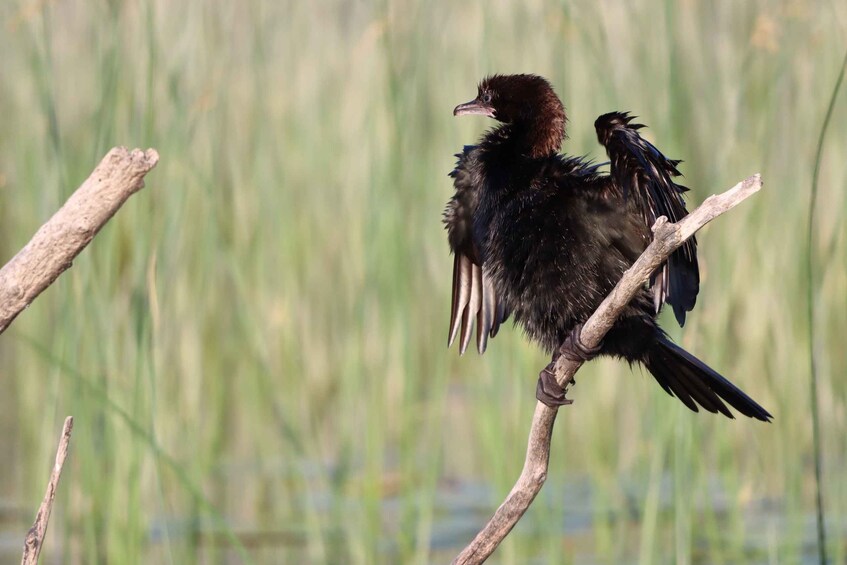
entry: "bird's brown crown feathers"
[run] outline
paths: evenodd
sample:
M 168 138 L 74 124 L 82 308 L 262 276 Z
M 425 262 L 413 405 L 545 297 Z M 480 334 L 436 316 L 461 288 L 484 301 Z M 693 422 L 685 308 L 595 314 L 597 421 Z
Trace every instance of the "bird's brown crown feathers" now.
M 544 157 L 558 152 L 565 137 L 566 117 L 564 106 L 548 81 L 540 76 L 528 74 L 494 75 L 485 78 L 479 85 L 478 100 L 484 100 L 488 98 L 490 106 L 494 107 L 494 118 L 501 122 L 512 125 L 513 133 L 523 137 L 524 149 L 530 157 Z

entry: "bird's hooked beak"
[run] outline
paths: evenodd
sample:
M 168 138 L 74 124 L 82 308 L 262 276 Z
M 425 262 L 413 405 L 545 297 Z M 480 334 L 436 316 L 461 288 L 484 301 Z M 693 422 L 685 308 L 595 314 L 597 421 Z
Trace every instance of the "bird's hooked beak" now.
M 469 115 L 484 115 L 495 119 L 495 111 L 493 107 L 482 102 L 478 98 L 469 102 L 461 104 L 455 107 L 453 112 L 454 116 Z

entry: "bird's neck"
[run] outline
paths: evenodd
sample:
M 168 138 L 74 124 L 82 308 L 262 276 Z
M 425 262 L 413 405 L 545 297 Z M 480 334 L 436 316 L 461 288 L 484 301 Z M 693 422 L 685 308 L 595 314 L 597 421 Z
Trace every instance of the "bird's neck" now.
M 505 124 L 490 132 L 487 137 L 490 142 L 498 144 L 509 143 L 518 154 L 532 158 L 544 158 L 558 153 L 565 136 L 565 118 L 563 114 L 552 116 L 540 116 L 534 120 Z

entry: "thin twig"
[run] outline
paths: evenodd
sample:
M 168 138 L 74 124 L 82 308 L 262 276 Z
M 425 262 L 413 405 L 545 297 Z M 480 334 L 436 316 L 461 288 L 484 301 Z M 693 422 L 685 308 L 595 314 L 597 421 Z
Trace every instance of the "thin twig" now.
M 75 258 L 128 198 L 144 186 L 143 177 L 158 163 L 159 155 L 154 149 L 130 151 L 122 146 L 111 150 L 87 179 L 71 196 L 62 208 L 40 228 L 27 245 L 0 270 L 0 333 L 4 332 L 18 314 L 23 310 L 64 271 L 70 267 Z
M 25 540 L 21 565 L 33 565 L 37 564 L 45 536 L 59 480 L 68 451 L 71 434 L 73 427 L 73 417 L 69 416 L 65 420 L 57 451 L 55 463 L 49 480 L 46 493 L 37 513 L 35 521 L 28 533 Z
M 657 268 L 666 261 L 670 254 L 708 222 L 731 209 L 760 189 L 762 185 L 760 176 L 756 174 L 739 183 L 724 193 L 708 197 L 702 205 L 677 223 L 669 223 L 665 217 L 660 217 L 653 227 L 654 239 L 640 257 L 626 272 L 613 290 L 584 325 L 579 340 L 588 348 L 597 347 L 620 314 Z M 524 467 L 518 480 L 507 497 L 486 525 L 473 540 L 454 560 L 454 564 L 476 564 L 484 562 L 511 530 L 525 512 L 540 490 L 547 477 L 551 438 L 557 410 L 538 402 L 532 421 Z M 582 363 L 561 355 L 554 366 L 556 379 L 565 390 Z

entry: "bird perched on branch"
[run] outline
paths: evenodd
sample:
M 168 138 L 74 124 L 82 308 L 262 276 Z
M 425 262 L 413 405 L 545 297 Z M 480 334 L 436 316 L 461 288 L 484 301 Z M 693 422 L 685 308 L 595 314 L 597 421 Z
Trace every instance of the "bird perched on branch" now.
M 652 240 L 651 226 L 660 215 L 675 223 L 687 214 L 682 195 L 687 189 L 675 183 L 679 161 L 669 159 L 638 134 L 641 126 L 628 113 L 612 112 L 599 117 L 595 123 L 598 138 L 610 157 L 610 171 L 607 175 L 585 159 L 558 154 L 565 136 L 566 116 L 562 103 L 547 80 L 536 75 L 494 75 L 481 81 L 476 99 L 456 107 L 453 115 L 485 115 L 501 123 L 485 134 L 477 145 L 465 146 L 452 173 L 456 193 L 447 205 L 444 217 L 454 261 L 449 344 L 459 337 L 460 353 L 466 352 L 476 324 L 476 347 L 481 354 L 509 315 L 548 352 L 558 352 L 539 377 L 538 399 L 552 407 L 569 402 L 551 372 L 559 351 L 585 361 L 596 355 L 611 355 L 644 365 L 666 392 L 696 412 L 699 407 L 733 417 L 726 403 L 744 415 L 767 422 L 772 417 L 764 408 L 704 363 L 672 342 L 655 320 L 665 302 L 671 306 L 680 326 L 694 305 L 699 289 L 699 274 L 694 237 L 673 253 L 621 315 L 598 348 L 588 349 L 578 340 L 581 327 Z

